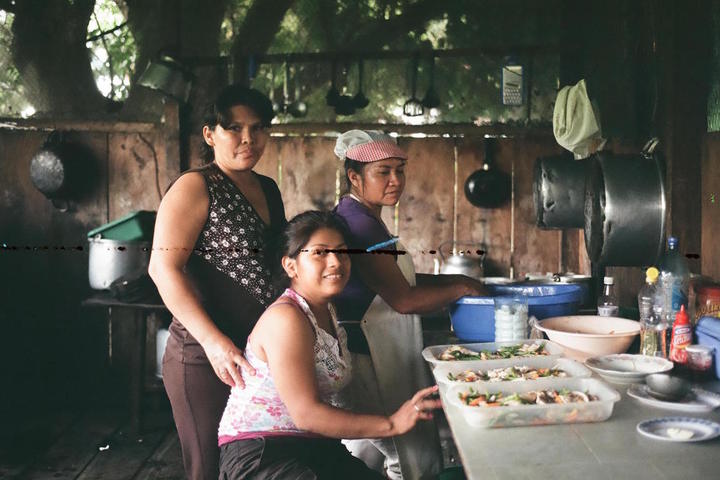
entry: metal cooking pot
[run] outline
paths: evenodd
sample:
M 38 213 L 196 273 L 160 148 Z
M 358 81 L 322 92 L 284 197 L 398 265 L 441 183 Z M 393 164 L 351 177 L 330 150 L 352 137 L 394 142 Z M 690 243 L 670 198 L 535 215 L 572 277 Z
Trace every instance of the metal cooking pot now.
M 485 253 L 479 249 L 478 244 L 463 242 L 446 242 L 440 245 L 438 250 L 443 261 L 439 269 L 439 274 L 459 274 L 478 279 L 482 279 L 483 275 L 483 267 L 482 263 Z M 447 256 L 443 253 L 443 247 L 452 243 L 454 245 L 453 250 L 451 254 Z M 469 247 L 465 250 L 458 250 L 457 247 L 461 245 L 467 247 Z
M 533 193 L 536 212 L 537 226 L 543 229 L 584 228 L 584 209 L 586 174 L 591 163 L 586 160 L 574 160 L 572 155 L 562 155 L 561 156 L 541 157 L 535 161 L 534 172 Z
M 151 243 L 143 241 L 122 241 L 102 238 L 98 236 L 88 239 L 89 245 L 89 281 L 91 288 L 100 290 L 108 289 L 112 283 L 120 277 L 137 275 L 142 272 L 147 272 L 151 250 Z
M 582 298 L 580 308 L 583 309 L 594 308 L 596 304 L 595 282 L 592 276 L 572 273 L 541 274 L 528 274 L 523 284 L 534 285 L 569 284 L 575 284 L 581 286 L 582 290 Z
M 666 208 L 666 200 L 664 184 L 664 162 L 650 152 L 639 155 L 614 155 L 605 151 L 593 155 L 592 171 L 588 176 L 585 200 L 585 243 L 590 260 L 604 266 L 639 266 L 655 264 L 663 252 Z

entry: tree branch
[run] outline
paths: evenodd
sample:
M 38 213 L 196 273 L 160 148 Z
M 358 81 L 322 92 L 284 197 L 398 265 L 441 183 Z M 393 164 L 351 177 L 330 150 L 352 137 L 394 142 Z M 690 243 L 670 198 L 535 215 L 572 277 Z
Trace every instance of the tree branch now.
M 110 29 L 105 31 L 101 31 L 97 34 L 87 38 L 85 41 L 90 42 L 103 37 L 124 27 L 129 23 L 126 21 Z
M 395 16 L 386 21 L 376 21 L 360 35 L 350 40 L 346 45 L 346 50 L 363 50 L 370 51 L 380 49 L 398 37 L 410 31 L 423 27 L 426 22 L 447 12 L 446 2 L 435 0 L 423 0 L 407 6 L 401 15 Z
M 0 0 L 0 10 L 3 10 L 7 12 L 14 13 L 17 11 L 17 7 L 16 2 L 15 2 L 11 0 Z
M 231 51 L 232 57 L 236 59 L 245 55 L 256 53 L 264 53 L 270 46 L 288 9 L 292 6 L 295 0 L 275 0 L 271 1 L 261 0 L 255 0 L 249 9 L 242 24 L 235 37 Z

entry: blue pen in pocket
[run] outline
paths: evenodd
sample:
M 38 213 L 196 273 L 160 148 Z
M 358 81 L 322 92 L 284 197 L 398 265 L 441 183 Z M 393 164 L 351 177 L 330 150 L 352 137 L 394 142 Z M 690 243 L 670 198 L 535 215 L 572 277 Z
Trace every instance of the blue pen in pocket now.
M 371 246 L 366 249 L 366 252 L 371 252 L 394 244 L 398 242 L 399 241 L 399 237 L 394 237 L 389 240 L 381 242 Z

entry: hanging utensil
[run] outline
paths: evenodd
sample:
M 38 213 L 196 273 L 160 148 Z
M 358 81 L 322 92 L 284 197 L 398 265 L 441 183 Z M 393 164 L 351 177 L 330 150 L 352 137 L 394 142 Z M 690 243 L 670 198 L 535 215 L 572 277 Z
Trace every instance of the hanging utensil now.
M 416 54 L 411 63 L 411 97 L 403 106 L 403 115 L 412 117 L 424 115 L 424 106 L 416 96 L 418 62 L 418 58 Z
M 351 115 L 355 112 L 356 108 L 354 101 L 354 97 L 349 95 L 345 93 L 347 86 L 347 76 L 348 66 L 344 65 L 342 73 L 345 80 L 345 85 L 343 88 L 343 94 L 339 96 L 335 105 L 335 111 L 337 115 Z
M 498 207 L 505 203 L 510 198 L 512 185 L 510 176 L 503 172 L 492 167 L 495 143 L 495 139 L 491 138 L 485 138 L 484 143 L 485 156 L 483 168 L 472 173 L 467 179 L 464 186 L 465 195 L 469 202 L 477 207 L 484 208 L 493 208 Z
M 285 64 L 285 80 L 284 84 L 285 106 L 285 111 L 296 118 L 303 117 L 307 114 L 307 105 L 303 102 L 299 100 L 299 89 L 296 81 L 296 86 L 294 95 L 294 99 L 292 103 L 288 103 L 289 100 L 287 92 L 288 88 L 288 78 L 290 75 L 290 68 L 287 62 Z
M 337 64 L 335 60 L 333 60 L 331 66 L 331 86 L 326 95 L 326 102 L 328 106 L 335 107 L 340 96 L 340 95 L 336 87 L 336 72 Z
M 280 102 L 275 101 L 275 72 L 273 67 L 271 63 L 270 68 L 270 85 L 269 95 L 268 95 L 272 105 L 273 111 L 276 115 L 282 113 L 283 107 Z
M 434 86 L 435 57 L 433 55 L 431 58 L 429 71 L 430 83 L 427 92 L 422 100 L 422 104 L 424 107 L 429 109 L 434 108 L 438 108 L 440 105 L 440 100 Z
M 289 65 L 287 61 L 285 61 L 283 65 L 284 65 L 283 89 L 283 100 L 281 110 L 283 113 L 287 113 L 289 105 L 288 76 L 289 78 Z
M 363 91 L 363 78 L 364 74 L 363 61 L 362 59 L 358 61 L 358 91 L 353 98 L 353 102 L 354 106 L 358 109 L 363 109 L 369 105 L 369 99 L 365 95 Z

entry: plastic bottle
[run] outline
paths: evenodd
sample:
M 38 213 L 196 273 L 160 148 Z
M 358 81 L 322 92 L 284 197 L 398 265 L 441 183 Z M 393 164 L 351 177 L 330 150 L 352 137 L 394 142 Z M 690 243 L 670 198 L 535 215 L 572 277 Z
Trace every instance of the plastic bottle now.
M 684 365 L 687 364 L 688 358 L 685 348 L 692 344 L 692 326 L 690 325 L 689 318 L 686 312 L 684 305 L 681 305 L 680 310 L 677 314 L 672 330 L 672 337 L 670 351 L 670 360 L 678 364 Z
M 668 240 L 668 249 L 661 261 L 660 266 L 660 288 L 662 289 L 663 303 L 663 311 L 666 317 L 666 321 L 671 325 L 682 305 L 688 308 L 688 299 L 689 269 L 684 257 L 679 253 L 678 246 L 678 242 L 676 237 L 670 237 Z
M 606 276 L 603 281 L 604 285 L 602 294 L 598 300 L 598 315 L 603 316 L 617 316 L 619 309 L 617 298 L 614 289 L 614 281 L 613 277 Z
M 657 282 L 659 271 L 654 267 L 649 267 L 646 272 L 646 283 L 641 289 L 638 295 L 638 307 L 640 315 L 641 333 L 640 353 L 644 355 L 667 357 L 667 329 L 668 325 L 662 314 L 662 305 L 658 300 Z

